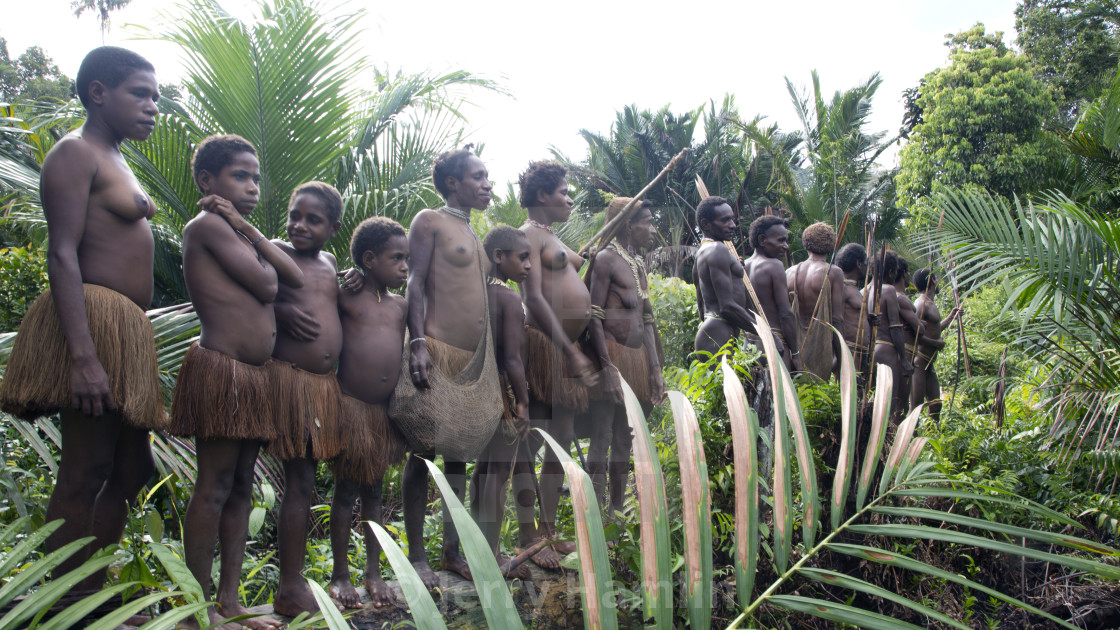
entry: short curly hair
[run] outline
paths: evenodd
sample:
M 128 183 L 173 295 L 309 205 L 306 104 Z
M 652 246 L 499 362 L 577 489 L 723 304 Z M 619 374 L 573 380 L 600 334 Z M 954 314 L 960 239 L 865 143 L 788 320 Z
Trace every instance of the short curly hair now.
M 538 193 L 544 191 L 547 195 L 561 185 L 567 175 L 567 169 L 556 161 L 537 161 L 529 164 L 526 170 L 519 175 L 519 202 L 521 207 L 526 209 L 537 206 Z
M 898 279 L 899 265 L 899 257 L 895 252 L 887 250 L 875 258 L 872 263 L 873 267 L 873 274 L 879 278 L 880 283 L 887 284 L 892 284 Z
M 913 279 L 914 284 L 917 289 L 922 292 L 926 291 L 930 279 L 936 280 L 936 276 L 930 267 L 926 267 L 919 270 L 914 274 Z
M 507 251 L 511 251 L 520 244 L 524 243 L 528 246 L 528 239 L 524 232 L 511 226 L 502 224 L 495 227 L 488 232 L 483 239 L 483 247 L 488 260 L 493 262 L 494 258 L 494 252 L 498 250 Z
M 255 148 L 244 138 L 235 134 L 213 134 L 205 138 L 197 145 L 192 158 L 192 170 L 197 186 L 198 178 L 203 170 L 217 176 L 223 168 L 232 162 L 236 154 L 246 152 L 257 155 Z
M 472 151 L 474 144 L 468 144 L 457 150 L 447 151 L 439 155 L 433 165 L 432 172 L 433 183 L 440 195 L 446 198 L 450 193 L 445 181 L 447 177 L 453 177 L 461 179 L 467 160 L 476 154 Z
M 620 214 L 623 209 L 631 200 L 631 197 L 627 197 L 615 196 L 609 203 L 605 212 L 605 223 L 608 223 Z M 637 203 L 637 209 L 632 212 L 629 219 L 630 223 L 636 221 L 640 215 L 640 209 L 651 209 L 654 203 L 646 198 Z
M 836 236 L 835 230 L 829 224 L 822 222 L 816 222 L 806 228 L 802 234 L 802 242 L 806 249 L 811 253 L 821 255 L 827 255 L 832 253 L 835 248 Z
M 785 222 L 783 218 L 775 215 L 764 215 L 754 220 L 751 224 L 749 230 L 749 239 L 752 249 L 758 249 L 760 240 L 763 235 L 774 226 L 780 225 L 785 226 Z
M 846 273 L 854 270 L 862 263 L 866 261 L 867 257 L 866 250 L 863 245 L 856 243 L 850 243 L 843 246 L 838 252 L 836 258 L 836 265 L 840 267 L 842 271 Z
M 325 205 L 329 222 L 334 223 L 340 221 L 343 201 L 340 193 L 336 188 L 324 182 L 316 181 L 309 181 L 298 186 L 292 193 L 289 199 L 288 209 L 291 209 L 298 195 L 305 193 L 312 194 L 319 198 Z
M 350 251 L 353 262 L 358 268 L 364 269 L 361 260 L 365 251 L 371 251 L 376 255 L 382 252 L 390 238 L 397 236 L 407 236 L 406 230 L 400 224 L 393 220 L 382 216 L 375 216 L 363 220 L 353 232 L 350 247 Z
M 703 220 L 713 221 L 715 213 L 715 209 L 722 205 L 726 204 L 730 205 L 726 198 L 718 196 L 708 196 L 697 205 L 695 213 L 696 225 L 699 226 Z
M 112 46 L 102 46 L 92 50 L 83 58 L 76 77 L 76 90 L 79 99 L 84 108 L 89 109 L 89 87 L 93 81 L 98 81 L 110 89 L 115 88 L 137 71 L 155 71 L 154 67 L 147 59 L 128 49 Z

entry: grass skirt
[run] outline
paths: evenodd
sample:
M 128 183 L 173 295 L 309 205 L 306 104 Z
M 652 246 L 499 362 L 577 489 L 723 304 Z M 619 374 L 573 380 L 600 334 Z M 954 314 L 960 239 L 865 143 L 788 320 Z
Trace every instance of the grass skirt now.
M 649 385 L 649 359 L 645 346 L 631 348 L 606 338 L 607 348 L 613 364 L 619 371 L 622 377 L 631 388 L 642 405 L 652 407 L 651 396 Z M 593 398 L 602 400 L 601 392 L 595 392 Z
M 203 348 L 196 341 L 187 352 L 179 372 L 174 392 L 169 432 L 180 437 L 194 437 L 200 439 L 251 439 L 269 441 L 276 438 L 268 368 L 239 362 L 224 354 Z
M 126 424 L 142 429 L 163 429 L 167 424 L 167 417 L 161 396 L 157 357 L 152 326 L 143 310 L 122 294 L 98 285 L 84 284 L 85 308 L 91 337 L 99 360 L 107 375 L 112 396 Z M 33 420 L 71 407 L 70 375 L 71 357 L 49 289 L 35 300 L 21 322 L 0 388 L 0 409 L 24 420 Z
M 265 365 L 269 373 L 276 437 L 269 445 L 269 452 L 283 461 L 307 456 L 309 441 L 312 459 L 323 461 L 335 457 L 342 448 L 342 436 L 340 424 L 341 393 L 336 375 L 332 372 L 317 374 L 303 370 L 288 362 L 274 359 Z
M 537 401 L 552 406 L 561 405 L 579 412 L 588 410 L 589 392 L 578 380 L 570 375 L 563 355 L 549 337 L 539 329 L 526 325 L 525 332 L 528 349 L 528 361 L 526 365 L 526 374 L 530 396 Z
M 407 449 L 404 440 L 389 421 L 386 406 L 379 404 L 371 404 L 343 394 L 341 405 L 342 409 L 341 422 L 344 444 L 339 454 L 331 463 L 331 469 L 336 478 L 352 480 L 361 485 L 372 485 L 380 480 L 389 468 L 405 460 Z

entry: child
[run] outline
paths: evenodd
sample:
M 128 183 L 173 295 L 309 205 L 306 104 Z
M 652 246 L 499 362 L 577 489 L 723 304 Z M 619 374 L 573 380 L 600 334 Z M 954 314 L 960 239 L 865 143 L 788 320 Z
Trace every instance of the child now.
M 404 460 L 406 445 L 387 419 L 387 403 L 397 384 L 403 347 L 407 304 L 404 298 L 387 292 L 403 286 L 408 274 L 408 244 L 405 231 L 399 224 L 385 217 L 373 217 L 363 221 L 354 232 L 351 244 L 351 254 L 355 265 L 362 269 L 365 277 L 362 290 L 356 293 L 339 292 L 338 303 L 342 326 L 342 348 L 337 376 L 342 392 L 343 450 L 332 464 L 336 485 L 331 507 L 330 530 L 334 567 L 329 588 L 330 594 L 347 608 L 361 608 L 360 596 L 351 583 L 347 554 L 355 500 L 361 496 L 361 520 L 382 523 L 382 477 L 388 468 Z M 393 603 L 392 591 L 380 576 L 381 547 L 370 529 L 363 525 L 366 548 L 365 585 L 374 605 L 380 607 Z
M 184 547 L 186 563 L 209 600 L 215 543 L 220 537 L 221 560 L 217 606 L 207 610 L 212 624 L 219 624 L 225 618 L 249 614 L 237 597 L 250 511 L 254 467 L 261 444 L 275 438 L 267 368 L 274 347 L 276 326 L 273 304 L 278 291 L 278 281 L 296 289 L 303 285 L 303 273 L 292 259 L 244 219 L 258 204 L 260 171 L 254 147 L 237 135 L 212 135 L 200 142 L 191 161 L 195 180 L 204 196 L 197 204 L 204 209 L 183 230 L 183 264 L 187 288 L 201 324 L 201 336 L 184 357 L 173 396 L 170 433 L 196 437 L 198 477 L 184 520 Z M 240 622 L 256 630 L 265 630 L 279 626 L 276 620 L 257 618 Z
M 302 575 L 315 477 L 316 460 L 329 460 L 337 455 L 342 445 L 339 421 L 341 393 L 333 371 L 342 346 L 342 329 L 338 309 L 337 267 L 333 254 L 321 252 L 323 245 L 339 231 L 343 198 L 332 185 L 313 181 L 301 185 L 291 194 L 286 232 L 291 243 L 277 240 L 273 242 L 296 262 L 304 276 L 303 288 L 295 289 L 281 286 L 275 303 L 278 332 L 272 361 L 268 363 L 275 414 L 276 437 L 268 449 L 284 463 L 285 485 L 278 521 L 280 578 L 273 604 L 275 612 L 293 617 L 302 612 L 318 612 L 318 604 Z
M 92 551 L 119 542 L 126 522 L 127 506 L 154 471 L 148 430 L 165 428 L 166 416 L 161 398 L 153 329 L 144 312 L 152 299 L 154 243 L 149 223 L 156 208 L 124 160 L 119 147 L 123 140 L 144 141 L 154 129 L 159 93 L 153 66 L 141 56 L 120 47 L 99 47 L 84 57 L 77 76 L 77 92 L 87 116 L 81 128 L 66 135 L 51 148 L 42 166 L 40 192 L 49 235 L 47 270 L 51 288 L 34 302 L 21 323 L 0 392 L 0 408 L 27 421 L 60 412 L 63 456 L 45 520 L 66 520 L 45 543 L 50 552 L 78 539 L 94 535 L 95 543 L 71 556 L 54 570 L 61 576 L 84 562 Z M 102 569 L 77 586 L 74 594 L 100 589 L 105 573 Z
M 531 268 L 529 242 L 522 231 L 507 225 L 501 225 L 488 232 L 483 241 L 484 250 L 491 263 L 487 289 L 490 308 L 491 328 L 495 343 L 495 352 L 506 405 L 501 427 L 479 459 L 472 482 L 472 511 L 493 550 L 506 577 L 530 578 L 528 567 L 523 565 L 509 572 L 507 559 L 500 555 L 498 539 L 505 512 L 505 484 L 510 475 L 511 463 L 518 454 L 521 441 L 526 438 L 529 427 L 528 406 L 528 389 L 525 374 L 524 312 L 519 294 L 507 286 L 507 281 L 524 282 Z M 530 463 L 517 457 L 514 482 L 519 524 L 523 542 L 535 539 L 535 506 Z

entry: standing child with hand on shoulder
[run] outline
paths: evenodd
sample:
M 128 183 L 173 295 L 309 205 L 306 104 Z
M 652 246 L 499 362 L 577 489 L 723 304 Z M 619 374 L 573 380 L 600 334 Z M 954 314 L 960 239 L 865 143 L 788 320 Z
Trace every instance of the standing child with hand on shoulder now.
M 304 282 L 301 288 L 280 287 L 275 306 L 278 331 L 272 361 L 268 363 L 274 410 L 276 436 L 268 450 L 284 463 L 285 486 L 279 513 L 279 583 L 273 604 L 275 612 L 293 617 L 302 612 L 316 612 L 320 609 L 302 574 L 314 487 L 316 463 L 336 457 L 342 445 L 339 421 L 341 396 L 334 370 L 342 345 L 342 329 L 338 308 L 337 266 L 333 255 L 322 251 L 323 245 L 339 231 L 343 198 L 332 185 L 312 180 L 297 187 L 290 197 L 286 230 L 290 243 L 277 239 L 273 242 L 293 259 L 303 273 Z
M 260 446 L 276 437 L 267 367 L 276 341 L 276 322 L 273 304 L 281 282 L 296 289 L 303 285 L 303 272 L 291 258 L 244 219 L 258 205 L 260 170 L 255 148 L 237 135 L 212 135 L 200 142 L 191 161 L 195 179 L 204 197 L 197 203 L 203 210 L 183 230 L 183 265 L 187 288 L 201 324 L 201 336 L 184 357 L 173 396 L 170 432 L 176 436 L 196 438 L 197 478 L 184 520 L 184 550 L 186 563 L 209 601 L 215 542 L 221 542 L 218 606 L 207 609 L 211 624 L 219 624 L 226 618 L 250 614 L 240 603 L 238 593 L 251 508 L 254 469 Z M 239 622 L 254 630 L 269 630 L 280 625 L 277 620 L 257 617 Z M 184 624 L 197 628 L 193 619 Z
M 337 376 L 342 392 L 343 449 L 331 467 L 337 481 L 331 508 L 330 533 L 334 567 L 329 588 L 330 594 L 347 608 L 361 608 L 360 595 L 351 583 L 347 556 L 355 501 L 361 499 L 360 521 L 382 522 L 382 478 L 388 468 L 404 461 L 407 446 L 387 418 L 387 403 L 397 384 L 404 345 L 407 303 L 403 297 L 389 293 L 389 289 L 399 289 L 407 279 L 409 247 L 404 227 L 386 217 L 373 217 L 363 221 L 354 232 L 351 243 L 351 253 L 354 263 L 364 274 L 362 289 L 356 292 L 340 291 L 338 300 L 342 329 L 342 345 Z M 380 576 L 381 547 L 371 530 L 363 524 L 367 558 L 365 584 L 374 605 L 379 608 L 393 602 L 393 592 Z

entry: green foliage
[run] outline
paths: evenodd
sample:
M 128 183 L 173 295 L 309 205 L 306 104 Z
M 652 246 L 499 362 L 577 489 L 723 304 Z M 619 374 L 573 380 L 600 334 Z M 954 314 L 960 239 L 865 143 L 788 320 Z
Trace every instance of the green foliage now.
M 1092 101 L 1108 82 L 1117 62 L 1117 54 L 1120 49 L 1120 11 L 1115 2 L 1103 0 L 1020 0 L 1015 10 L 1018 47 L 1031 62 L 1038 77 L 1053 87 L 1060 120 L 1067 125 L 1076 119 L 1082 111 L 1084 101 Z
M 701 323 L 697 308 L 695 286 L 678 278 L 650 274 L 648 278 L 650 299 L 653 309 L 664 352 L 664 367 L 674 367 L 683 368 L 687 366 L 694 347 L 695 333 Z
M 916 102 L 921 118 L 900 155 L 901 169 L 896 179 L 900 205 L 914 212 L 921 198 L 948 187 L 977 186 L 1006 197 L 1034 192 L 1042 186 L 1043 176 L 1055 168 L 1059 159 L 1058 141 L 1043 129 L 1056 112 L 1049 88 L 1034 77 L 1029 61 L 986 35 L 981 24 L 951 40 L 950 65 L 927 74 Z
M 0 331 L 13 331 L 17 329 L 28 307 L 48 286 L 45 254 L 31 246 L 25 247 L 11 247 L 0 249 L 0 293 L 6 297 L 0 307 Z
M 45 100 L 52 101 L 68 101 L 73 95 L 72 81 L 63 74 L 41 47 L 31 46 L 15 60 L 11 59 L 6 40 L 0 37 L 0 101 L 12 102 Z

